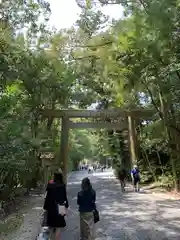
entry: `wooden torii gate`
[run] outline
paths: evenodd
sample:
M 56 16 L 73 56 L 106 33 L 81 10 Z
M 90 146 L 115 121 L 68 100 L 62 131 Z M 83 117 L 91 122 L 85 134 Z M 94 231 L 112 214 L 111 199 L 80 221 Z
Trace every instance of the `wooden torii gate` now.
M 45 109 L 41 110 L 41 114 L 45 117 L 50 118 L 62 118 L 61 129 L 61 139 L 60 158 L 60 162 L 63 162 L 62 169 L 66 179 L 67 174 L 68 160 L 68 135 L 69 129 L 78 128 L 84 129 L 85 128 L 97 128 L 101 129 L 104 128 L 109 129 L 128 130 L 129 140 L 129 145 L 131 158 L 131 162 L 134 163 L 137 161 L 137 146 L 136 148 L 137 141 L 135 125 L 137 120 L 143 119 L 144 120 L 150 120 L 153 112 L 149 110 L 140 109 L 128 111 L 130 110 L 125 110 L 119 109 L 97 110 L 69 110 L 71 109 L 63 110 L 55 110 Z M 113 119 L 121 118 L 125 119 L 127 123 L 113 122 L 102 121 L 100 122 L 74 122 L 69 119 L 75 119 L 76 118 L 92 118 L 96 119 L 115 118 Z

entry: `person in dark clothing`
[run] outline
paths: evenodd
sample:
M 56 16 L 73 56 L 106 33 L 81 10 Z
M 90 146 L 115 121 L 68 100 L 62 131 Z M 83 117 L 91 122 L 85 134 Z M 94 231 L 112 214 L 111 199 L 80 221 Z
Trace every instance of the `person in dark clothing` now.
M 137 165 L 134 165 L 133 169 L 131 171 L 131 176 L 133 183 L 134 187 L 134 191 L 136 192 L 139 191 L 140 176 L 140 173 L 138 168 Z
M 94 219 L 93 212 L 96 208 L 96 203 L 95 205 L 96 199 L 96 193 L 94 189 L 93 189 L 89 179 L 87 178 L 82 179 L 81 190 L 78 194 L 77 199 L 77 203 L 79 207 L 80 217 L 80 226 L 81 240 L 93 240 L 94 238 Z
M 126 170 L 124 169 L 120 169 L 118 173 L 118 175 L 121 185 L 121 189 L 123 193 L 125 190 L 125 182 L 127 175 L 126 177 L 127 173 L 126 175 Z
M 55 173 L 54 176 L 54 181 L 50 183 L 48 183 L 46 191 L 46 195 L 44 205 L 44 210 L 47 211 L 47 225 L 50 229 L 51 235 L 54 235 L 53 231 L 54 231 L 55 228 L 55 236 L 54 238 L 55 240 L 59 240 L 60 238 L 60 229 L 65 227 L 66 223 L 64 218 L 64 214 L 61 213 L 59 209 L 63 209 L 64 207 L 64 212 L 69 207 L 66 190 L 66 187 L 63 180 L 63 176 L 62 173 Z

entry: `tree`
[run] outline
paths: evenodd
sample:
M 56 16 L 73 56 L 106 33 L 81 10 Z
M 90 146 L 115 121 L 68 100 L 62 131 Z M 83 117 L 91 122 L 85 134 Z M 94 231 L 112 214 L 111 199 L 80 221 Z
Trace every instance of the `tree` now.
M 110 60 L 106 66 L 106 75 L 108 90 L 107 94 L 103 101 L 106 102 L 106 107 L 114 106 L 119 106 L 131 109 L 140 106 L 148 108 L 154 108 L 157 113 L 154 116 L 154 121 L 148 125 L 152 124 L 153 129 L 158 126 L 159 131 L 165 131 L 165 135 L 161 138 L 167 143 L 168 154 L 172 168 L 172 172 L 174 181 L 174 185 L 177 189 L 178 176 L 179 172 L 178 168 L 179 156 L 178 158 L 179 140 L 179 108 L 175 107 L 178 102 L 178 94 L 175 93 L 179 91 L 179 69 L 178 64 L 179 58 L 178 47 L 179 5 L 174 1 L 169 2 L 165 1 L 135 1 L 98 1 L 104 4 L 122 4 L 124 8 L 125 18 L 116 22 L 113 29 L 111 29 L 112 44 L 106 49 L 102 50 L 106 60 L 111 56 Z M 112 76 L 112 80 L 108 75 L 113 66 L 117 66 L 118 71 L 113 69 L 117 77 Z M 95 53 L 96 63 L 103 57 L 99 54 L 100 50 Z M 138 126 L 139 132 L 143 132 L 142 123 Z M 103 91 L 98 93 L 104 97 L 105 95 Z M 99 86 L 105 83 L 105 79 L 103 79 Z M 109 52 L 113 45 L 113 52 L 111 49 L 112 56 Z M 100 71 L 96 71 L 95 73 L 96 77 Z M 95 86 L 95 81 L 93 81 L 93 86 Z M 160 125 L 155 123 L 160 121 Z M 161 125 L 165 128 L 162 130 Z M 91 4 L 95 3 L 91 0 Z M 153 147 L 150 144 L 149 148 Z M 90 8 L 88 4 L 87 9 Z M 101 79 L 103 78 L 101 73 Z M 112 82 L 110 85 L 110 79 Z

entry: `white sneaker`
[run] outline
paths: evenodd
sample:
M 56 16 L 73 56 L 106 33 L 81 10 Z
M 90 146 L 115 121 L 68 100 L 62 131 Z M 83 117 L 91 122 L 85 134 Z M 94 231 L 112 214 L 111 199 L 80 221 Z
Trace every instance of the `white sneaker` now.
M 49 236 L 48 238 L 48 234 L 42 233 L 40 233 L 37 238 L 37 240 L 48 240 Z
M 47 227 L 42 227 L 42 233 L 46 233 L 49 232 L 49 227 L 45 226 Z

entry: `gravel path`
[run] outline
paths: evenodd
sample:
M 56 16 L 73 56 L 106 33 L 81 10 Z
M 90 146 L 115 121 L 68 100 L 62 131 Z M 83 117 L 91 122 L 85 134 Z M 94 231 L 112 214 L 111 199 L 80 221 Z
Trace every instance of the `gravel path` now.
M 179 205 L 178 201 L 164 199 L 164 197 L 160 195 L 154 195 L 145 193 L 134 193 L 131 188 L 127 189 L 126 193 L 122 194 L 119 185 L 113 177 L 112 171 L 103 173 L 90 174 L 89 176 L 97 193 L 97 205 L 100 211 L 101 221 L 96 224 L 96 240 L 123 240 L 127 239 L 132 240 L 164 240 L 168 239 L 175 240 L 180 240 L 180 222 Z M 88 174 L 85 172 L 80 172 L 72 175 L 69 180 L 68 187 L 68 194 L 70 205 L 71 207 L 67 217 L 67 229 L 62 234 L 62 240 L 79 240 L 79 221 L 76 203 L 76 196 L 80 186 L 81 179 Z M 34 202 L 36 203 L 33 208 L 29 209 L 24 218 L 24 223 L 17 232 L 10 236 L 3 239 L 3 240 L 7 240 L 11 239 L 16 240 L 34 240 L 40 228 L 39 223 L 42 210 L 43 196 L 34 196 Z

